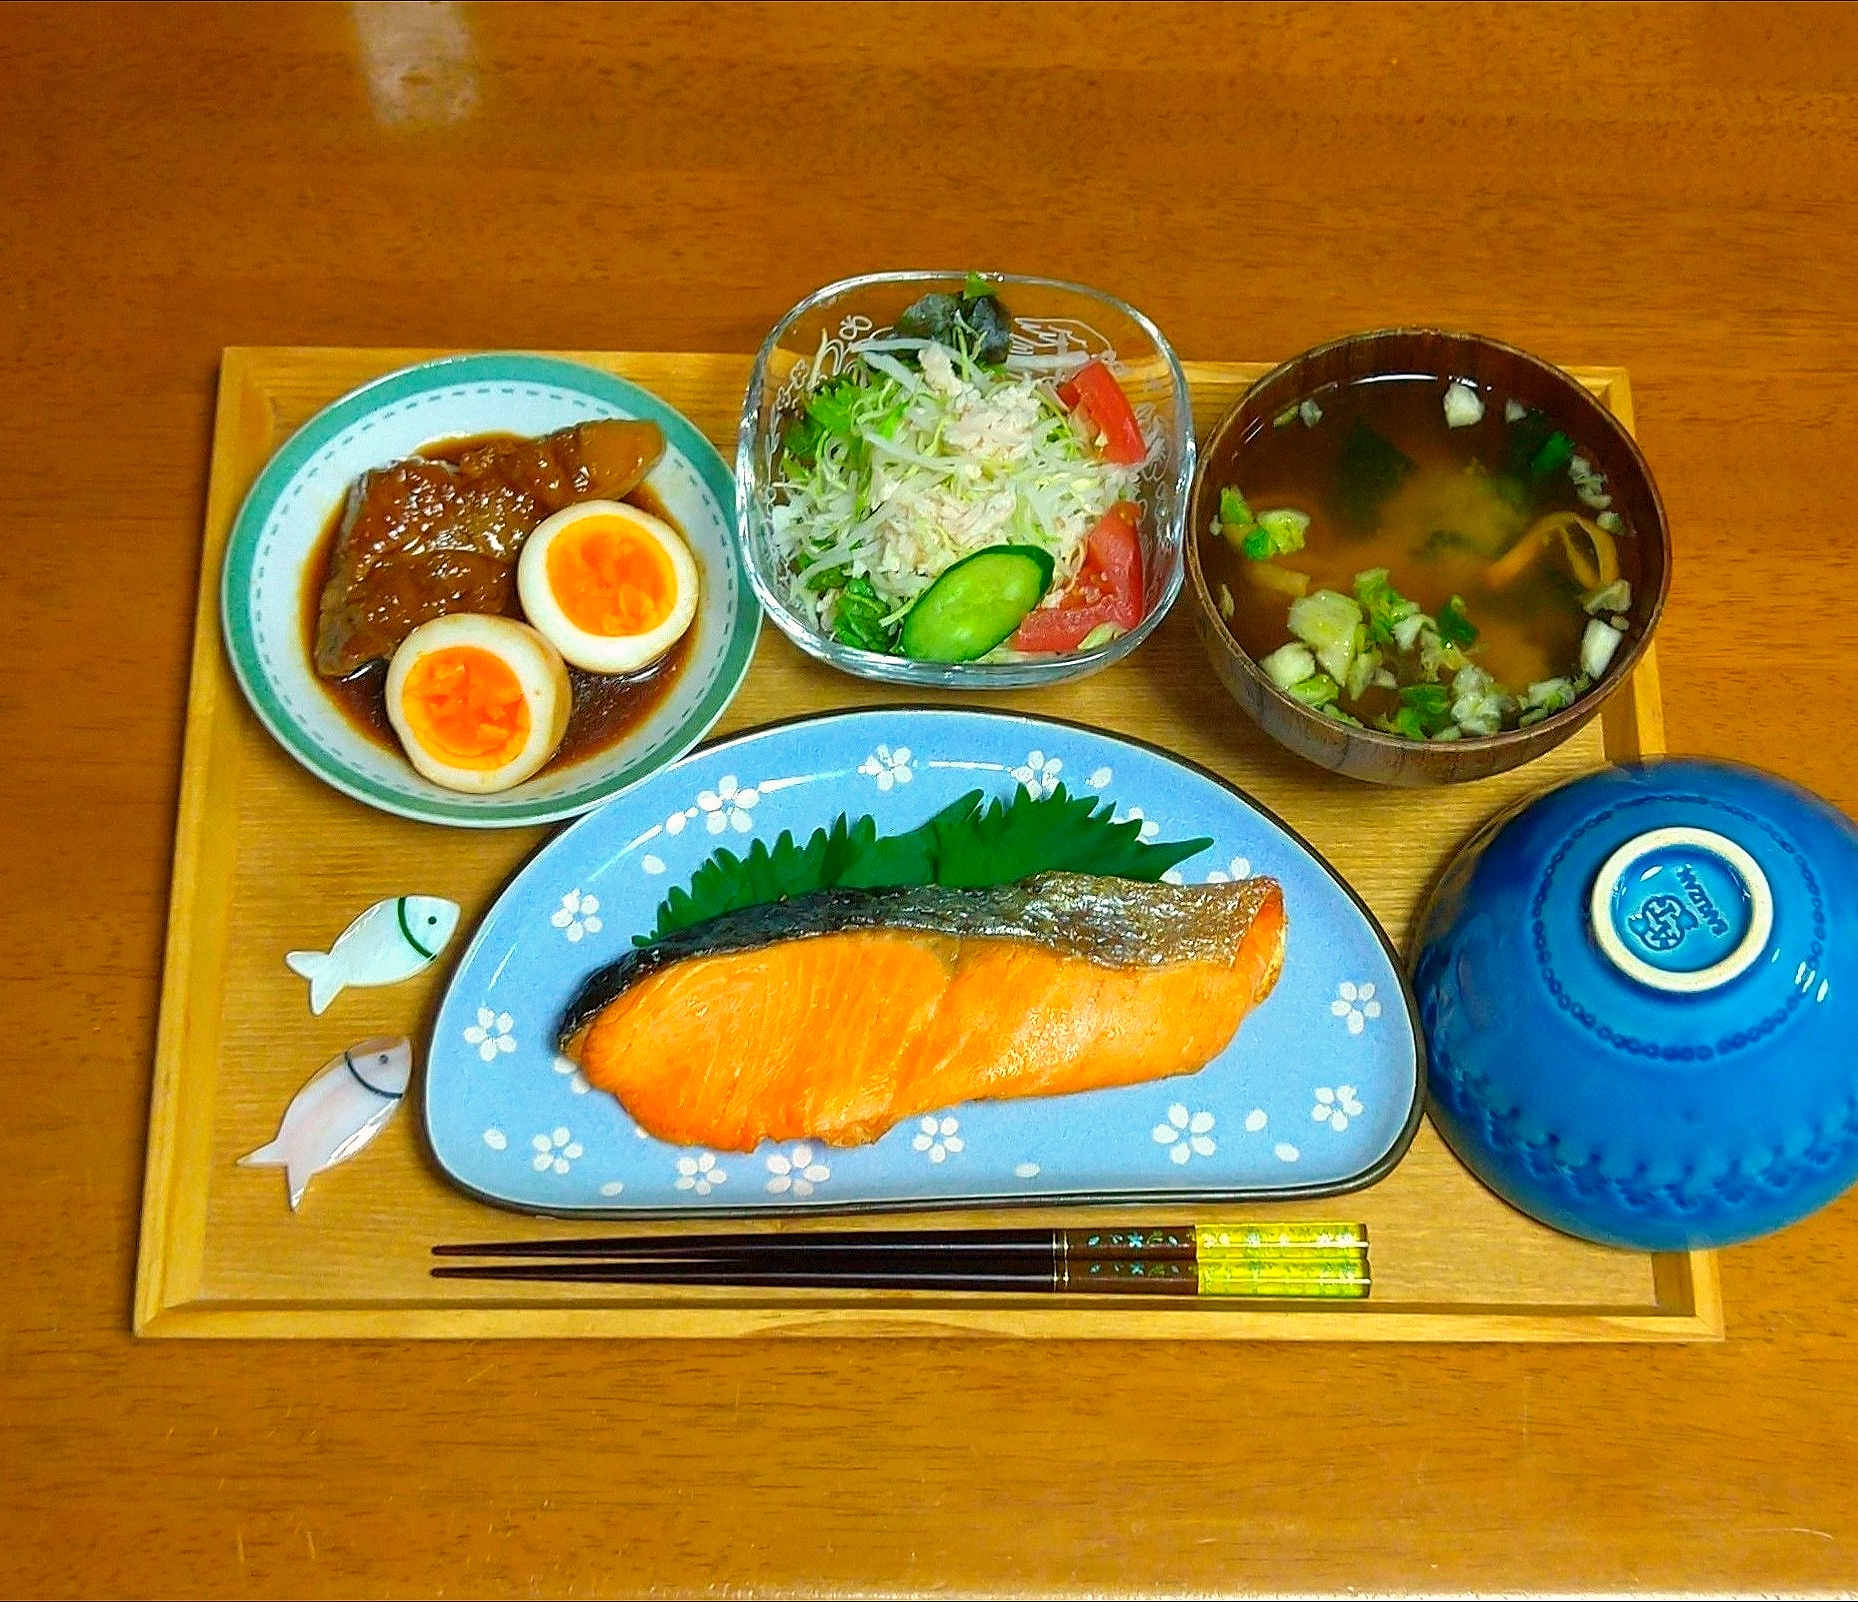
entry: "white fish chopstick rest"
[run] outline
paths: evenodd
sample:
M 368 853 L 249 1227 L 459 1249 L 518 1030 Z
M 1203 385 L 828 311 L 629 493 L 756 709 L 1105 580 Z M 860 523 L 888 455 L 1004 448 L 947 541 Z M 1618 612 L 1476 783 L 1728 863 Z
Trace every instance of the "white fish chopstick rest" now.
M 454 934 L 460 917 L 459 905 L 441 898 L 416 895 L 385 899 L 371 906 L 345 929 L 328 952 L 298 950 L 287 952 L 285 962 L 295 972 L 310 981 L 310 1010 L 319 1016 L 344 988 L 390 985 L 415 976 L 435 960 Z
M 412 1070 L 412 1048 L 409 1039 L 380 1037 L 359 1042 L 336 1057 L 291 1100 L 274 1141 L 238 1159 L 241 1166 L 284 1166 L 291 1209 L 296 1210 L 313 1176 L 348 1159 L 368 1145 L 393 1116 L 405 1094 Z

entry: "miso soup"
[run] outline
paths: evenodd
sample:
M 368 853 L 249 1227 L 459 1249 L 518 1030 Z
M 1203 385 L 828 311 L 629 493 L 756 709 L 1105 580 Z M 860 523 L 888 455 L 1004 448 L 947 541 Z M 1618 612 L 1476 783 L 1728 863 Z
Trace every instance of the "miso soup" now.
M 1283 690 L 1331 717 L 1418 739 L 1476 738 L 1537 722 L 1573 703 L 1605 673 L 1623 638 L 1631 603 L 1632 537 L 1600 473 L 1573 438 L 1547 415 L 1493 392 L 1443 378 L 1394 376 L 1329 387 L 1266 422 L 1242 448 L 1244 482 L 1224 486 L 1213 526 L 1199 532 L 1209 587 L 1234 638 Z

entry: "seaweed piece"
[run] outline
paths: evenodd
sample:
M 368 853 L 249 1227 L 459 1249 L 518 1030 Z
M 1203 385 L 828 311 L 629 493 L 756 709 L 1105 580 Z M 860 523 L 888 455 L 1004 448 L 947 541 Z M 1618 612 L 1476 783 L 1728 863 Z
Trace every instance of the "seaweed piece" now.
M 1461 597 L 1454 593 L 1440 612 L 1437 621 L 1437 631 L 1444 644 L 1466 647 L 1472 645 L 1478 637 L 1479 631 L 1469 620 L 1465 603 Z
M 1515 480 L 1544 478 L 1566 466 L 1574 455 L 1573 442 L 1567 434 L 1557 428 L 1548 414 L 1532 407 L 1520 417 L 1508 423 L 1504 475 Z
M 1364 420 L 1358 417 L 1342 448 L 1338 472 L 1338 481 L 1343 515 L 1355 528 L 1364 530 L 1373 524 L 1383 502 L 1401 486 L 1416 464 Z

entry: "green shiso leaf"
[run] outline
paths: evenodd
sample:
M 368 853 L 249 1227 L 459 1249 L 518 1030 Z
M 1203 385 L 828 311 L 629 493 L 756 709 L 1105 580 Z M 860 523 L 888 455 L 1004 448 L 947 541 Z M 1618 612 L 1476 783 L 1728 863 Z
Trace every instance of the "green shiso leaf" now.
M 801 844 L 784 831 L 771 848 L 757 840 L 743 857 L 721 848 L 699 866 L 687 887 L 674 888 L 660 905 L 652 933 L 634 939 L 642 946 L 725 913 L 835 887 L 871 889 L 936 884 L 970 889 L 1009 884 L 1044 873 L 1062 871 L 1150 882 L 1212 843 L 1207 838 L 1155 843 L 1142 842 L 1139 818 L 1115 823 L 1110 803 L 1068 795 L 1061 784 L 1048 795 L 1036 796 L 1022 788 L 1008 801 L 986 802 L 983 791 L 971 791 L 910 832 L 880 837 L 869 815 L 853 821 L 843 814 Z

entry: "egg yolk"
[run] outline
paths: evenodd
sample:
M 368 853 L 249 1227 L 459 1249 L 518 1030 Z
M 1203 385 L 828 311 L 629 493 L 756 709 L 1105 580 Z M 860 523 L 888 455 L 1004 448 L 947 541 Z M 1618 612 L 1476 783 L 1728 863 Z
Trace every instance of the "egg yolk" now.
M 638 636 L 656 628 L 670 615 L 677 600 L 677 578 L 671 562 L 656 540 L 631 524 L 615 518 L 588 518 L 563 530 L 549 545 L 546 561 L 548 587 L 571 624 L 591 635 L 610 637 Z
M 516 672 L 505 660 L 480 646 L 452 646 L 418 658 L 407 674 L 401 700 L 408 725 L 422 747 L 455 767 L 489 771 L 503 765 L 524 748 L 531 726 L 529 706 Z

